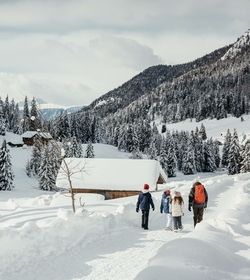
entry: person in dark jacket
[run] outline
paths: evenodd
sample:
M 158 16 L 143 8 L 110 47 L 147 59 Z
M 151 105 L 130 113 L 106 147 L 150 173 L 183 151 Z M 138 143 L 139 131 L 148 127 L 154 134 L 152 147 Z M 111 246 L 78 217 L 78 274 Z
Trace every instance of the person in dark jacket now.
M 206 190 L 204 186 L 205 201 L 200 203 L 196 202 L 194 198 L 195 194 L 195 187 L 199 185 L 202 185 L 199 180 L 199 178 L 195 178 L 193 181 L 193 186 L 190 191 L 189 196 L 188 210 L 191 211 L 191 206 L 193 209 L 193 215 L 194 227 L 195 227 L 197 223 L 201 222 L 203 219 L 204 209 L 207 208 L 208 196 L 208 195 Z
M 172 232 L 172 215 L 170 213 L 169 208 L 172 198 L 171 199 L 171 193 L 169 189 L 165 190 L 164 190 L 161 201 L 160 208 L 160 212 L 163 213 L 164 211 L 165 215 L 166 225 L 166 230 L 171 230 Z
M 142 213 L 142 225 L 140 226 L 146 230 L 148 230 L 148 220 L 149 218 L 150 204 L 154 212 L 155 207 L 153 202 L 151 194 L 149 192 L 149 186 L 148 184 L 144 184 L 144 187 L 140 194 L 139 194 L 136 206 L 136 212 L 139 212 L 139 208 L 141 209 Z

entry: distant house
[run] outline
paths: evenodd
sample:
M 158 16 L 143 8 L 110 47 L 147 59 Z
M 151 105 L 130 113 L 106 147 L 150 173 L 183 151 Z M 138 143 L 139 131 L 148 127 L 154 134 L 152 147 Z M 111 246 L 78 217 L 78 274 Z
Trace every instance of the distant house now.
M 49 133 L 37 131 L 26 131 L 25 133 L 21 135 L 24 144 L 26 144 L 28 146 L 32 146 L 34 143 L 35 138 L 37 138 L 41 140 L 43 142 L 47 142 L 52 139 L 52 137 Z
M 142 190 L 145 183 L 149 184 L 150 188 L 150 191 L 154 191 L 158 189 L 158 184 L 166 183 L 167 177 L 160 165 L 158 161 L 152 160 L 119 159 L 90 158 L 66 158 L 65 160 L 70 172 L 75 173 L 70 177 L 74 193 L 96 193 L 104 195 L 105 199 L 109 199 L 137 195 Z M 69 183 L 66 177 L 65 166 L 63 162 L 58 174 L 56 184 L 58 188 L 64 188 L 69 189 Z M 79 171 L 83 169 L 83 173 Z

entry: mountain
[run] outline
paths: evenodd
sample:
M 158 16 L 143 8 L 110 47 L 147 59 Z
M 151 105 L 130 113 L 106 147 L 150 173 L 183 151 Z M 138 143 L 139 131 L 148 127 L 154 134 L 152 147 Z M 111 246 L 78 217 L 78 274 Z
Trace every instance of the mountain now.
M 234 43 L 224 47 L 191 62 L 172 66 L 165 65 L 161 65 L 150 67 L 121 86 L 105 94 L 83 109 L 83 112 L 90 112 L 101 117 L 106 121 L 105 125 L 114 127 L 118 123 L 135 123 L 139 118 L 147 116 L 152 121 L 159 117 L 162 123 L 168 123 L 182 121 L 188 118 L 197 120 L 198 121 L 207 118 L 223 118 L 230 114 L 236 117 L 249 112 L 250 82 L 250 53 L 249 34 L 249 30 Z
M 49 108 L 47 103 L 46 106 L 40 106 L 40 111 L 43 117 L 47 120 L 53 120 L 57 118 L 61 115 L 66 112 L 68 114 L 74 113 L 79 111 L 80 110 L 86 106 L 77 106 L 67 107 L 61 106 L 61 107 L 58 105 L 50 104 L 50 106 Z
M 150 67 L 130 80 L 125 83 L 121 86 L 105 94 L 97 99 L 89 105 L 86 109 L 94 112 L 102 117 L 104 117 L 111 113 L 116 113 L 117 111 L 125 108 L 145 94 L 149 94 L 156 88 L 160 85 L 167 82 L 171 83 L 175 79 L 195 69 L 208 65 L 212 64 L 222 57 L 230 48 L 232 46 L 230 45 L 217 50 L 200 58 L 188 63 L 176 65 L 159 65 Z
M 65 112 L 68 114 L 74 113 L 77 112 L 85 107 L 84 105 L 82 106 L 74 106 L 68 107 L 55 104 L 50 104 L 41 99 L 36 99 L 39 111 L 45 120 L 53 120 L 57 118 L 62 114 Z M 18 102 L 21 118 L 23 114 L 23 108 L 24 102 Z M 30 102 L 31 102 L 30 100 L 29 104 L 30 106 Z

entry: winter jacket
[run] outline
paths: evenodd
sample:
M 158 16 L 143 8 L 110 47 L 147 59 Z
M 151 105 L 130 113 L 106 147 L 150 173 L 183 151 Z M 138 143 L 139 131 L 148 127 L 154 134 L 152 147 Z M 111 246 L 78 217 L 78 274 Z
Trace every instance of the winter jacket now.
M 165 214 L 166 213 L 169 214 L 169 206 L 171 199 L 171 195 L 169 194 L 165 194 L 165 192 L 162 196 L 160 208 L 161 213 L 163 210 Z
M 175 203 L 174 198 L 170 204 L 170 206 L 169 210 L 173 217 L 176 217 L 184 215 L 184 205 L 183 201 L 180 205 L 177 200 Z
M 154 210 L 155 207 L 153 202 L 151 194 L 147 191 L 143 191 L 139 194 L 137 203 L 136 206 L 137 209 L 141 208 L 139 209 L 143 210 L 150 210 L 150 204 L 153 210 Z
M 190 191 L 189 196 L 189 207 L 193 207 L 192 206 L 196 208 L 196 207 L 199 208 L 206 208 L 207 206 L 208 199 L 208 195 L 206 190 L 204 186 L 205 200 L 205 202 L 203 203 L 196 203 L 194 200 L 194 196 L 195 186 L 202 184 L 199 182 L 197 182 L 193 184 L 193 186 Z

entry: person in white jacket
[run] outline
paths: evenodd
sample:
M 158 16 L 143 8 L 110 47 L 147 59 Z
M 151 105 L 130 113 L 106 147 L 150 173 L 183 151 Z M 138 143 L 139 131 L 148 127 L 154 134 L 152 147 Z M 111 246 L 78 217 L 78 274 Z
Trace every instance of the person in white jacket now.
M 178 229 L 181 230 L 183 229 L 182 222 L 182 217 L 184 214 L 184 201 L 182 197 L 180 192 L 175 191 L 174 193 L 174 197 L 170 205 L 170 213 L 172 213 L 174 229 L 174 230 L 176 233 Z

